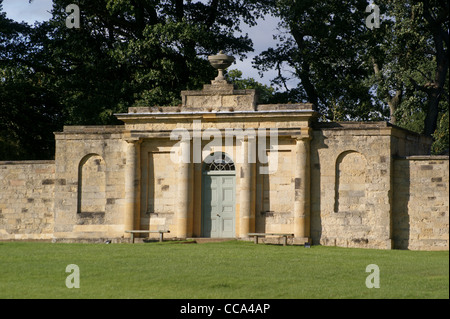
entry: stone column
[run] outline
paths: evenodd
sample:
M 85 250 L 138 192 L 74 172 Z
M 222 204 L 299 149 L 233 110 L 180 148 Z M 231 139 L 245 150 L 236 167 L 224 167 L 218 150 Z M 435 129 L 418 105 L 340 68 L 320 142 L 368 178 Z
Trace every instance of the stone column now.
M 255 151 L 255 145 L 251 144 L 255 142 L 255 137 L 243 137 L 241 147 L 242 162 L 240 172 L 240 210 L 239 208 L 240 215 L 239 222 L 240 236 L 238 237 L 244 238 L 248 237 L 248 234 L 254 230 L 255 217 L 254 204 L 255 198 L 254 194 L 255 192 L 254 188 L 255 172 L 255 165 L 256 157 L 254 153 Z
M 177 222 L 177 238 L 185 238 L 189 236 L 189 223 L 191 208 L 193 207 L 193 203 L 191 199 L 192 189 L 192 180 L 191 167 L 192 167 L 190 155 L 190 140 L 184 139 L 180 141 L 180 149 L 178 166 L 177 185 L 177 196 L 175 210 Z
M 127 140 L 126 156 L 125 179 L 125 199 L 124 222 L 124 230 L 133 230 L 139 227 L 137 223 L 139 216 L 139 202 L 138 198 L 140 180 L 139 167 L 139 150 L 140 140 Z M 125 233 L 125 237 L 129 238 L 131 234 Z
M 307 133 L 296 138 L 296 156 L 294 176 L 295 186 L 294 213 L 294 229 L 295 243 L 302 244 L 309 241 L 310 235 L 310 146 L 310 137 Z

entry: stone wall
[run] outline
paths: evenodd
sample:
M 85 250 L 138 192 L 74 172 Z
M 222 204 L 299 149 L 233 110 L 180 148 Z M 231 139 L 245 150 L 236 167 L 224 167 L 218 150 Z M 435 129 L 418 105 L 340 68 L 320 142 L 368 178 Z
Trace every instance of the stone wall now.
M 366 124 L 350 123 L 330 123 L 315 128 L 311 151 L 311 216 L 312 241 L 317 244 L 351 247 L 389 248 L 420 250 L 448 249 L 449 231 L 449 174 L 448 157 L 437 157 L 421 155 L 428 153 L 431 142 L 429 138 L 395 127 L 381 123 Z
M 413 156 L 395 160 L 394 165 L 394 188 L 393 225 L 395 248 L 404 249 L 420 250 L 449 249 L 449 163 L 448 156 Z
M 171 159 L 171 151 L 174 141 L 155 140 L 147 140 L 142 142 L 140 155 L 141 161 L 141 192 L 140 229 L 145 230 L 168 230 L 172 231 L 164 237 L 168 238 L 172 237 L 177 234 L 175 230 L 176 226 L 175 208 L 177 191 L 177 165 L 174 165 Z M 150 237 L 157 237 L 157 234 L 151 234 Z
M 54 222 L 53 213 L 54 186 L 62 181 L 55 179 L 55 165 L 54 161 L 21 161 L 19 162 L 0 162 L 0 240 L 48 240 L 52 238 Z
M 130 225 L 136 229 L 171 230 L 167 237 L 178 237 L 180 208 L 179 198 L 181 191 L 180 165 L 175 164 L 170 157 L 175 141 L 169 139 L 167 131 L 146 127 L 146 122 L 136 121 L 136 130 L 147 133 L 136 142 L 136 161 L 130 161 L 129 150 L 134 137 L 122 126 L 100 126 L 66 127 L 62 133 L 56 133 L 56 161 L 44 161 L 0 162 L 0 240 L 102 241 L 106 239 L 125 240 L 127 202 L 127 184 L 135 187 L 136 194 L 140 194 L 131 216 L 135 220 Z M 310 207 L 311 235 L 313 244 L 389 249 L 393 248 L 418 250 L 449 249 L 449 172 L 448 157 L 417 156 L 428 152 L 431 141 L 427 138 L 392 126 L 386 123 L 347 123 L 317 123 L 313 129 L 310 147 L 310 168 Z M 289 133 L 279 137 L 277 150 L 266 149 L 267 156 L 277 156 L 277 166 L 272 175 L 258 174 L 250 180 L 250 187 L 253 191 L 248 232 L 296 233 L 295 206 L 298 175 L 297 142 L 287 127 L 282 127 L 279 132 Z M 201 236 L 202 205 L 202 163 L 196 163 L 188 169 L 189 190 L 186 194 L 190 201 L 187 230 L 189 236 Z M 225 151 L 236 163 L 236 236 L 239 237 L 243 223 L 242 205 L 247 204 L 242 198 L 242 164 L 237 160 L 241 144 L 236 140 L 233 147 L 213 146 L 202 155 L 202 160 L 212 151 Z M 216 122 L 216 115 L 208 120 L 203 118 L 202 129 L 217 127 L 226 128 L 229 124 L 258 126 L 257 119 L 247 122 L 241 117 L 235 123 L 229 114 L 220 115 L 225 117 L 224 122 Z M 178 125 L 175 119 L 163 119 L 154 125 Z M 127 164 L 136 166 L 135 177 L 128 175 Z M 191 120 L 187 118 L 180 125 L 192 128 Z M 257 171 L 265 165 L 261 163 L 252 167 Z M 201 149 L 209 144 L 209 140 L 202 140 Z M 271 120 L 262 123 L 270 128 Z M 297 120 L 305 125 L 299 116 Z M 175 113 L 174 117 L 184 115 Z
M 390 208 L 392 194 L 390 177 L 392 163 L 390 154 L 391 140 L 391 129 L 384 123 L 331 123 L 316 127 L 311 144 L 311 233 L 312 239 L 315 244 L 373 248 L 390 249 L 392 245 L 391 239 Z
M 256 232 L 277 233 L 294 233 L 294 220 L 293 207 L 295 192 L 294 178 L 295 156 L 295 141 L 291 139 L 280 139 L 278 149 L 274 155 L 278 157 L 276 170 L 270 174 L 264 174 L 259 176 L 261 183 L 257 185 L 256 192 L 262 194 L 257 198 L 262 201 L 256 212 Z
M 123 212 L 125 193 L 124 180 L 126 161 L 125 151 L 126 143 L 122 135 L 123 127 L 119 126 L 74 126 L 65 128 L 63 132 L 55 133 L 56 141 L 56 160 L 55 175 L 58 182 L 55 186 L 54 209 L 55 219 L 54 236 L 56 240 L 89 239 L 120 238 L 124 236 L 124 219 Z

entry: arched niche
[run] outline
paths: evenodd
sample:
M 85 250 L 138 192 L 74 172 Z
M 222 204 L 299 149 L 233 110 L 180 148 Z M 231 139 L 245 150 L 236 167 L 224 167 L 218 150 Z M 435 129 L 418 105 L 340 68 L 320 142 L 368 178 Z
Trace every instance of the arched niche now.
M 78 213 L 84 214 L 95 213 L 105 213 L 106 197 L 106 164 L 103 158 L 97 154 L 88 154 L 82 158 L 79 164 L 78 169 Z
M 335 201 L 334 210 L 336 213 L 343 212 L 352 213 L 365 211 L 367 161 L 361 153 L 354 151 L 347 151 L 340 154 L 336 160 L 335 177 Z

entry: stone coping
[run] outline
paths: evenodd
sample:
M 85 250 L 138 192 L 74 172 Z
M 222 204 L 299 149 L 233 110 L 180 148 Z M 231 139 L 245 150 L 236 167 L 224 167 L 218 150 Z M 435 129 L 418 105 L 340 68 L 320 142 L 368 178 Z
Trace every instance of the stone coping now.
M 314 111 L 313 105 L 309 103 L 301 103 L 297 104 L 263 104 L 257 105 L 255 110 L 251 109 L 251 110 L 234 109 L 233 107 L 197 107 L 175 106 L 155 106 L 149 107 L 145 106 L 137 107 L 128 107 L 128 113 L 120 113 L 114 115 L 141 114 L 159 114 L 163 115 L 172 114 L 197 114 L 220 113 L 220 114 L 227 113 L 233 114 L 234 113 L 253 113 L 257 114 L 259 113 L 282 112 Z
M 410 156 L 400 157 L 395 157 L 396 160 L 449 160 L 449 155 L 414 155 Z
M 16 160 L 12 161 L 0 161 L 0 165 L 23 165 L 40 164 L 44 165 L 49 164 L 55 164 L 55 161 L 53 160 Z
M 67 126 L 63 126 L 63 132 L 55 132 L 55 134 L 62 133 L 78 132 L 82 131 L 86 133 L 108 134 L 115 133 L 122 133 L 124 129 L 124 125 L 88 125 L 82 126 L 78 125 L 71 125 Z

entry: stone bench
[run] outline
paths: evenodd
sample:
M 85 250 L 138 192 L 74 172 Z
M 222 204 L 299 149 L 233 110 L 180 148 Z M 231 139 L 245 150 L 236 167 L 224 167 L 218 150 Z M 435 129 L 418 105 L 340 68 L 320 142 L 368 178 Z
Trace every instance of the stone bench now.
M 258 244 L 258 239 L 259 237 L 272 236 L 276 236 L 283 237 L 283 246 L 286 246 L 287 244 L 287 238 L 290 237 L 294 237 L 294 234 L 290 233 L 248 233 L 249 237 L 254 237 L 254 243 L 257 244 Z
M 134 234 L 146 233 L 150 234 L 151 233 L 159 233 L 159 242 L 162 242 L 164 233 L 170 233 L 170 230 L 132 230 L 127 230 L 124 232 L 132 234 L 131 235 L 131 242 L 134 243 Z

